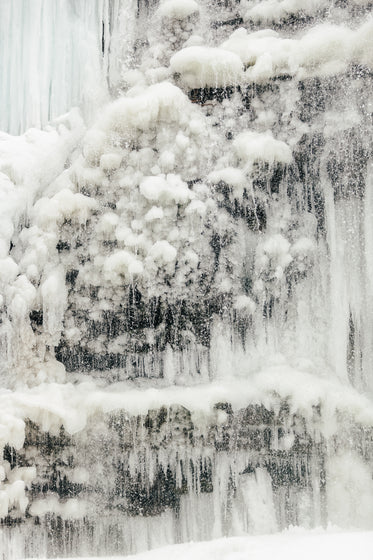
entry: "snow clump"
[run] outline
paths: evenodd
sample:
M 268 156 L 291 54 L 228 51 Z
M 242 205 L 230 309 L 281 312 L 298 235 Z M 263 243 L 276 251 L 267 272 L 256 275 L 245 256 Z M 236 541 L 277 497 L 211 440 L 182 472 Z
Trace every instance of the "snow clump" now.
M 200 9 L 198 4 L 193 0 L 167 0 L 162 2 L 157 10 L 157 14 L 164 18 L 175 19 L 179 20 L 187 18 L 194 14 L 198 13 Z
M 185 48 L 173 55 L 170 62 L 172 71 L 181 75 L 182 82 L 190 88 L 217 87 L 225 87 L 236 84 L 241 82 L 243 77 L 243 67 L 240 59 L 235 53 L 225 50 L 211 47 L 193 46 Z

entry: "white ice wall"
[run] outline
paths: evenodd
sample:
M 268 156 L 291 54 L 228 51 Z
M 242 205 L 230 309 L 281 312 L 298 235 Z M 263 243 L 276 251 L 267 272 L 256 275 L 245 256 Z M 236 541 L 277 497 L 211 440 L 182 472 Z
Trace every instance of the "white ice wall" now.
M 108 80 L 115 83 L 120 73 L 122 48 L 127 48 L 126 41 L 119 42 L 112 37 L 121 8 L 125 6 L 124 21 L 130 23 L 134 2 L 117 0 L 2 0 L 0 4 L 0 130 L 18 135 L 31 126 L 41 127 L 52 119 L 68 111 L 73 106 L 83 107 L 85 116 L 89 119 L 105 98 Z M 121 26 L 121 34 L 128 32 L 125 24 Z

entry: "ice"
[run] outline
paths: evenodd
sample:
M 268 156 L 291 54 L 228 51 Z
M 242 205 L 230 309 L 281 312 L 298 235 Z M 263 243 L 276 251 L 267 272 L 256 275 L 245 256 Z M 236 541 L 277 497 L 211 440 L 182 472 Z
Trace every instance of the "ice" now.
M 115 101 L 108 106 L 99 121 L 99 126 L 101 130 L 97 131 L 97 135 L 104 133 L 108 130 L 114 132 L 124 133 L 145 130 L 154 125 L 161 119 L 166 121 L 177 120 L 191 113 L 190 107 L 184 94 L 175 86 L 167 82 L 153 85 L 138 94 L 134 96 L 123 97 Z
M 195 46 L 189 46 L 175 54 L 171 59 L 171 68 L 173 72 L 180 74 L 183 81 L 188 88 L 202 88 L 206 86 L 215 87 L 223 87 L 238 83 L 242 80 L 242 64 L 238 56 L 218 48 Z
M 108 279 L 109 280 L 114 283 L 121 283 L 121 275 L 131 280 L 134 275 L 141 274 L 143 271 L 143 264 L 138 260 L 130 252 L 123 250 L 110 255 L 105 261 L 104 266 L 104 272 Z
M 197 3 L 193 0 L 166 0 L 160 4 L 157 13 L 162 17 L 173 19 L 183 19 L 188 17 L 199 12 L 199 7 Z
M 249 556 L 254 560 L 269 560 L 275 555 L 280 560 L 297 560 L 300 555 L 307 560 L 311 560 L 316 557 L 325 560 L 334 555 L 343 560 L 348 560 L 358 547 L 362 560 L 368 560 L 370 556 L 372 543 L 372 532 L 355 532 L 347 533 L 330 528 L 330 531 L 319 531 L 306 532 L 293 529 L 280 535 L 253 537 L 237 537 L 220 539 L 210 542 L 204 542 L 198 543 L 192 542 L 180 545 L 158 548 L 152 551 L 124 557 L 123 556 L 107 557 L 108 560 L 120 559 L 137 560 L 159 560 L 169 555 L 178 560 L 187 560 L 192 557 L 196 559 L 212 560 L 217 557 L 222 560 L 240 560 Z M 80 560 L 95 560 L 92 556 Z
M 0 15 L 2 40 L 0 66 L 2 87 L 0 95 L 2 110 L 0 128 L 14 134 L 18 134 L 33 126 L 45 125 L 52 119 L 59 116 L 79 104 L 85 107 L 87 114 L 92 113 L 105 98 L 106 92 L 103 69 L 100 59 L 100 38 L 103 14 L 107 8 L 102 1 L 71 3 L 58 2 L 53 4 L 44 0 L 38 0 L 32 5 L 22 0 L 1 3 Z M 25 41 L 20 41 L 20 34 Z
M 330 513 L 330 519 L 332 523 L 341 528 L 352 527 L 360 527 L 364 528 L 366 521 L 372 514 L 372 507 L 373 487 L 369 469 L 367 469 L 365 464 L 353 452 L 344 454 L 337 451 L 335 456 L 331 457 L 327 466 L 327 474 L 330 491 L 328 494 L 328 510 Z M 364 486 L 364 492 L 358 502 L 352 497 L 357 495 L 360 485 Z
M 1 106 L 6 109 L 1 113 L 0 129 L 18 135 L 33 126 L 44 126 L 51 120 L 70 110 L 73 106 L 80 106 L 86 119 L 93 120 L 97 115 L 104 102 L 108 100 L 109 88 L 118 87 L 124 73 L 130 67 L 133 47 L 136 40 L 136 21 L 134 3 L 122 0 L 85 0 L 51 3 L 47 0 L 37 0 L 32 6 L 23 0 L 3 2 L 0 9 L 1 33 L 2 38 L 0 63 L 1 81 L 0 98 Z M 25 41 L 20 41 L 20 33 Z
M 45 327 L 45 331 L 51 336 L 50 346 L 54 345 L 59 338 L 63 327 L 63 318 L 67 303 L 67 293 L 65 283 L 65 275 L 62 267 L 58 267 L 50 273 L 41 285 L 41 295 L 43 303 L 43 323 Z
M 103 170 L 107 172 L 111 172 L 119 168 L 121 164 L 122 160 L 122 158 L 121 154 L 111 153 L 106 153 L 108 154 L 103 154 L 100 159 L 100 166 Z
M 151 248 L 148 254 L 149 257 L 163 264 L 173 263 L 176 259 L 177 251 L 168 241 L 164 240 L 160 240 L 155 243 Z
M 168 407 L 178 405 L 207 417 L 216 415 L 215 404 L 227 400 L 235 410 L 239 412 L 248 402 L 259 404 L 263 402 L 269 410 L 275 410 L 281 400 L 287 401 L 291 413 L 298 413 L 311 420 L 313 415 L 313 407 L 322 406 L 326 424 L 320 423 L 319 428 L 327 437 L 338 432 L 337 416 L 341 414 L 353 417 L 360 424 L 369 424 L 373 417 L 373 407 L 368 399 L 345 385 L 321 378 L 316 384 L 314 375 L 282 365 L 273 365 L 250 377 L 250 385 L 243 381 L 244 371 L 239 371 L 238 379 L 223 380 L 188 387 L 182 386 L 155 387 L 144 390 L 129 382 L 114 384 L 101 389 L 92 382 L 83 382 L 77 385 L 52 383 L 45 383 L 30 389 L 19 390 L 15 393 L 3 392 L 1 398 L 3 403 L 8 402 L 6 410 L 10 410 L 17 427 L 16 443 L 12 439 L 11 443 L 18 449 L 23 445 L 24 422 L 16 422 L 17 417 L 28 418 L 43 425 L 44 430 L 56 433 L 61 425 L 72 435 L 83 430 L 89 417 L 101 411 L 106 413 L 121 409 L 131 416 L 144 415 L 163 406 Z M 335 416 L 335 422 L 330 421 Z
M 0 504 L 0 549 L 7 558 L 134 554 L 154 547 L 227 537 L 227 541 L 165 550 L 162 554 L 248 555 L 250 536 L 278 532 L 291 552 L 286 530 L 294 526 L 311 530 L 331 523 L 344 529 L 372 530 L 373 407 L 372 234 L 373 201 L 371 127 L 373 114 L 370 3 L 364 0 L 341 2 L 282 0 L 214 3 L 177 0 L 138 2 L 119 0 L 61 2 L 5 0 L 0 7 L 2 47 L 0 57 L 2 117 L 0 139 Z
M 158 176 L 152 177 L 145 177 L 140 186 L 140 192 L 148 201 L 155 202 L 159 201 L 166 205 L 173 202 L 181 204 L 186 204 L 194 195 L 188 188 L 186 183 L 182 181 L 180 177 L 172 174 L 166 177 L 162 177 L 160 173 Z
M 271 131 L 259 134 L 255 132 L 247 131 L 249 132 L 243 132 L 236 137 L 233 143 L 234 148 L 238 157 L 244 165 L 249 165 L 256 161 L 261 160 L 270 163 L 279 162 L 286 163 L 290 163 L 292 157 L 290 148 L 284 143 L 273 138 Z
M 234 309 L 241 312 L 245 311 L 246 312 L 250 314 L 254 313 L 255 307 L 255 303 L 250 297 L 243 295 L 237 297 L 236 301 L 234 303 Z
M 30 515 L 35 516 L 42 517 L 43 515 L 53 513 L 64 519 L 71 519 L 75 520 L 81 518 L 83 518 L 86 512 L 84 506 L 81 501 L 73 498 L 70 499 L 61 504 L 55 496 L 48 499 L 34 501 L 30 509 Z
M 246 68 L 245 77 L 248 81 L 260 82 L 265 81 L 274 76 L 285 74 L 297 74 L 301 77 L 316 75 L 331 75 L 345 70 L 348 63 L 358 63 L 370 66 L 371 62 L 362 43 L 362 37 L 366 37 L 365 45 L 369 40 L 367 36 L 372 24 L 370 17 L 358 29 L 353 30 L 343 25 L 321 24 L 315 26 L 298 38 L 287 38 L 269 29 L 248 33 L 246 29 L 240 28 L 233 32 L 229 39 L 220 46 L 239 56 Z M 258 10 L 264 8 L 263 3 L 251 10 Z
M 303 15 L 313 15 L 325 6 L 324 0 L 305 0 L 301 1 L 297 0 L 266 0 L 255 4 L 253 7 L 248 9 L 245 15 L 245 19 L 254 21 L 256 23 L 263 23 L 267 24 L 280 21 L 299 14 L 299 11 Z

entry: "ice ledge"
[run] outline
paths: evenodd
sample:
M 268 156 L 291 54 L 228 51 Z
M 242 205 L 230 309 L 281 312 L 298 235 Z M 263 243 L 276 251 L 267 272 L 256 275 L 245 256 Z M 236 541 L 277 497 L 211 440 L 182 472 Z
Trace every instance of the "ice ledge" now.
M 277 414 L 282 403 L 286 402 L 290 414 L 298 414 L 311 423 L 316 410 L 321 411 L 318 429 L 327 438 L 336 433 L 342 417 L 364 426 L 373 426 L 373 405 L 371 401 L 346 384 L 318 377 L 313 374 L 298 370 L 286 365 L 276 365 L 246 377 L 221 379 L 207 384 L 197 384 L 193 386 L 162 386 L 162 380 L 148 380 L 118 383 L 103 387 L 91 381 L 72 384 L 45 383 L 33 388 L 26 388 L 15 391 L 4 390 L 0 392 L 0 414 L 1 440 L 19 449 L 23 445 L 24 433 L 24 420 L 29 419 L 39 425 L 42 430 L 57 435 L 62 425 L 70 435 L 83 431 L 89 418 L 101 413 L 107 414 L 117 410 L 123 410 L 130 416 L 145 415 L 151 410 L 178 405 L 190 410 L 198 423 L 209 422 L 211 415 L 216 416 L 216 404 L 228 402 L 234 411 L 253 405 L 261 405 Z M 146 383 L 152 382 L 153 387 L 147 387 Z

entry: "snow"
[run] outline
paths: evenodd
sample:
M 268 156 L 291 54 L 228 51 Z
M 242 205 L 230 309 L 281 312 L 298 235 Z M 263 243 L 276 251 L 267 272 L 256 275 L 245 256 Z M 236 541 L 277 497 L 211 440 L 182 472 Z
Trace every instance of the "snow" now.
M 104 273 L 107 279 L 114 283 L 122 283 L 122 276 L 127 280 L 131 281 L 134 275 L 142 274 L 143 270 L 143 264 L 132 254 L 125 250 L 120 250 L 107 257 L 104 263 Z
M 3 283 L 8 282 L 13 282 L 17 276 L 18 272 L 18 266 L 11 257 L 7 256 L 6 258 L 1 259 L 0 276 L 0 281 Z
M 65 311 L 67 304 L 67 291 L 65 283 L 65 272 L 62 266 L 59 266 L 52 270 L 41 285 L 40 289 L 43 305 L 43 324 L 44 322 L 46 332 L 50 335 L 50 344 L 53 345 L 57 344 L 63 327 L 63 320 Z
M 353 520 L 354 525 L 363 529 L 369 529 L 367 522 L 373 515 L 373 483 L 370 469 L 363 463 L 359 459 L 356 453 L 352 452 L 344 452 L 339 450 L 334 457 L 329 460 L 328 465 L 328 501 L 327 505 L 331 523 L 340 526 L 345 527 Z M 359 495 L 359 499 L 355 498 Z
M 284 74 L 297 75 L 300 79 L 315 75 L 333 75 L 346 70 L 349 63 L 360 63 L 372 67 L 369 45 L 371 40 L 372 21 L 369 17 L 358 29 L 352 30 L 345 26 L 326 23 L 314 26 L 298 38 L 284 38 L 278 33 L 270 29 L 261 30 L 250 33 L 244 28 L 240 28 L 233 32 L 228 40 L 222 43 L 221 47 L 239 56 L 246 69 L 244 80 L 258 82 L 266 81 L 273 76 Z M 261 4 L 251 10 L 263 9 L 265 5 Z M 271 8 L 272 4 L 267 7 Z
M 157 176 L 144 178 L 140 185 L 140 193 L 148 200 L 152 202 L 161 202 L 166 205 L 173 202 L 179 204 L 185 204 L 195 196 L 193 192 L 189 190 L 187 184 L 182 180 L 180 176 L 173 174 L 169 174 L 165 177 L 160 174 Z
M 146 222 L 151 222 L 155 220 L 159 220 L 163 218 L 164 217 L 164 213 L 161 207 L 153 206 L 146 214 L 144 218 Z
M 193 0 L 166 0 L 160 4 L 157 13 L 162 17 L 173 19 L 182 19 L 190 17 L 194 14 L 198 14 L 199 10 L 199 5 Z
M 119 218 L 118 215 L 112 212 L 105 212 L 101 217 L 97 225 L 97 231 L 104 234 L 109 236 L 115 229 L 119 222 Z
M 190 88 L 217 87 L 225 87 L 239 83 L 243 77 L 241 61 L 237 55 L 226 50 L 211 47 L 193 46 L 189 46 L 176 53 L 170 60 L 171 68 L 174 73 L 179 73 L 184 84 Z
M 247 186 L 248 182 L 244 172 L 240 168 L 227 167 L 222 169 L 215 171 L 209 174 L 208 179 L 213 183 L 218 183 L 221 181 L 232 187 L 237 195 L 242 194 L 244 188 Z
M 17 137 L 0 132 L 0 192 L 1 208 L 0 213 L 3 233 L 2 240 L 9 244 L 12 235 L 18 224 L 21 215 L 30 204 L 37 193 L 49 184 L 61 173 L 65 162 L 72 149 L 80 139 L 84 129 L 80 115 L 75 111 L 62 117 L 55 122 L 55 127 L 50 127 L 45 130 L 30 129 L 22 136 Z
M 299 558 L 306 560 L 338 558 L 338 560 L 348 560 L 358 552 L 360 560 L 370 560 L 373 546 L 373 532 L 343 532 L 335 528 L 331 528 L 327 531 L 320 529 L 309 531 L 294 528 L 279 534 L 258 536 L 243 536 L 218 539 L 207 542 L 193 542 L 165 547 L 129 556 L 107 556 L 105 560 L 162 560 L 169 557 L 175 560 L 213 560 L 217 559 L 222 560 L 271 560 L 275 557 L 279 560 L 299 560 Z M 79 560 L 88 560 L 82 556 Z M 90 560 L 95 560 L 91 556 Z
M 372 386 L 372 172 L 364 163 L 370 152 L 370 120 L 372 105 L 366 79 L 372 66 L 372 18 L 365 15 L 366 0 L 332 6 L 318 0 L 273 0 L 218 6 L 187 0 L 168 0 L 156 5 L 128 0 L 87 0 L 55 4 L 39 0 L 33 13 L 29 3 L 16 0 L 0 6 L 0 105 L 6 108 L 0 126 L 14 132 L 49 122 L 43 129 L 30 128 L 19 138 L 0 132 L 0 338 L 2 386 L 0 393 L 0 446 L 30 451 L 25 440 L 30 421 L 48 438 L 64 433 L 77 439 L 72 462 L 57 450 L 58 475 L 83 486 L 89 499 L 96 500 L 95 490 L 105 477 L 103 464 L 85 465 L 85 452 L 108 434 L 108 424 L 118 415 L 129 421 L 128 468 L 148 492 L 156 477 L 156 468 L 171 469 L 180 493 L 180 510 L 166 509 L 156 516 L 127 515 L 118 508 L 115 521 L 129 551 L 182 539 L 274 531 L 293 522 L 313 527 L 326 519 L 343 528 L 372 528 L 371 431 L 373 423 Z M 42 459 L 31 454 L 22 468 L 4 460 L 0 466 L 0 516 L 40 516 L 43 529 L 54 514 L 77 523 L 88 517 L 99 537 L 108 529 L 85 498 L 61 498 L 52 490 L 39 500 L 37 485 L 44 484 Z M 238 417 L 252 404 L 277 414 L 286 407 L 287 415 L 273 430 L 270 451 L 277 461 L 294 459 L 295 468 L 308 467 L 306 487 L 273 481 L 264 460 L 249 471 L 251 449 L 218 450 L 228 419 L 223 403 Z M 283 535 L 183 545 L 158 554 L 229 558 L 265 553 L 268 542 L 289 557 L 296 540 L 304 553 L 337 550 L 336 534 Z M 203 442 L 185 449 L 171 423 L 159 431 L 162 444 L 151 446 L 141 417 L 162 410 L 183 410 Z M 300 421 L 312 441 L 310 457 L 290 457 L 297 435 L 292 421 Z M 199 465 L 210 464 L 213 490 L 202 493 Z M 26 541 L 32 520 L 25 519 L 21 531 Z M 181 462 L 192 467 L 184 485 Z M 11 29 L 9 46 L 1 42 L 7 25 Z M 115 439 L 112 449 L 116 460 L 123 450 Z M 249 25 L 231 32 L 241 16 Z M 54 119 L 77 102 L 83 107 Z M 229 490 L 234 484 L 235 496 L 231 511 Z M 22 30 L 23 44 L 17 45 L 17 28 Z M 306 24 L 292 27 L 293 16 Z
M 245 312 L 249 314 L 253 314 L 255 310 L 256 306 L 254 301 L 249 297 L 245 295 L 242 295 L 237 297 L 236 301 L 234 303 L 234 309 L 240 312 Z
M 257 23 L 267 24 L 280 21 L 300 13 L 303 15 L 314 15 L 318 10 L 323 8 L 325 4 L 324 0 L 265 0 L 256 4 L 245 12 L 245 19 Z
M 258 265 L 262 271 L 266 271 L 267 274 L 271 274 L 277 278 L 281 278 L 283 274 L 283 270 L 291 263 L 292 259 L 290 252 L 290 244 L 287 239 L 280 234 L 276 234 L 276 235 L 269 237 L 260 244 L 258 248 Z
M 161 120 L 167 121 L 176 120 L 181 120 L 190 112 L 189 101 L 179 88 L 167 82 L 163 82 L 148 87 L 134 96 L 122 97 L 113 102 L 108 106 L 99 120 L 97 132 L 91 133 L 97 135 L 98 154 L 103 148 L 100 144 L 99 138 L 105 139 L 104 133 L 108 131 L 123 133 L 139 130 L 146 130 Z
M 278 162 L 285 163 L 290 163 L 292 159 L 291 149 L 284 142 L 274 139 L 271 131 L 267 131 L 264 133 L 260 133 L 249 131 L 243 132 L 236 137 L 233 143 L 234 148 L 238 157 L 244 164 L 249 165 L 256 161 L 262 161 L 270 163 Z
M 150 250 L 148 255 L 153 259 L 161 263 L 162 264 L 166 264 L 174 262 L 176 258 L 177 251 L 168 241 L 164 240 L 159 240 L 152 246 Z
M 187 386 L 177 385 L 142 388 L 131 382 L 125 382 L 109 385 L 102 389 L 90 380 L 76 385 L 69 383 L 43 383 L 34 388 L 23 389 L 13 392 L 1 390 L 0 395 L 1 408 L 0 421 L 6 430 L 4 438 L 18 449 L 22 446 L 24 434 L 23 418 L 28 418 L 41 425 L 43 430 L 56 434 L 62 424 L 68 433 L 74 434 L 84 429 L 88 418 L 102 411 L 106 413 L 121 409 L 134 416 L 147 413 L 150 409 L 157 409 L 163 406 L 181 405 L 191 411 L 207 417 L 214 414 L 214 404 L 221 402 L 229 402 L 235 411 L 252 404 L 262 404 L 270 410 L 276 408 L 281 400 L 287 400 L 291 413 L 299 413 L 310 421 L 313 417 L 313 407 L 321 406 L 323 411 L 322 421 L 319 428 L 328 437 L 338 429 L 336 419 L 339 412 L 355 419 L 357 423 L 370 424 L 373 420 L 373 407 L 368 398 L 353 390 L 348 386 L 329 379 L 325 376 L 319 377 L 283 363 L 283 357 L 279 356 L 276 363 L 244 379 L 245 365 L 238 362 L 235 367 L 242 367 L 242 371 L 236 372 L 236 378 Z M 238 308 L 250 307 L 250 301 L 238 301 Z M 14 424 L 8 423 L 12 417 Z
M 63 189 L 51 198 L 40 198 L 34 206 L 32 214 L 34 218 L 36 225 L 45 231 L 56 229 L 62 224 L 64 220 L 71 219 L 79 224 L 86 223 L 91 212 L 95 209 L 97 205 L 96 201 L 80 193 L 74 193 L 68 189 Z
M 113 171 L 119 168 L 121 164 L 122 160 L 122 156 L 121 154 L 111 153 L 106 153 L 108 154 L 103 154 L 100 159 L 100 166 L 103 170 L 108 172 Z
M 57 514 L 63 519 L 70 519 L 74 520 L 83 518 L 86 513 L 86 508 L 84 502 L 75 498 L 71 498 L 62 503 L 55 497 L 53 496 L 45 499 L 33 501 L 30 510 L 30 515 L 41 517 L 46 514 L 52 512 Z

